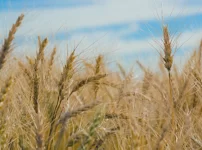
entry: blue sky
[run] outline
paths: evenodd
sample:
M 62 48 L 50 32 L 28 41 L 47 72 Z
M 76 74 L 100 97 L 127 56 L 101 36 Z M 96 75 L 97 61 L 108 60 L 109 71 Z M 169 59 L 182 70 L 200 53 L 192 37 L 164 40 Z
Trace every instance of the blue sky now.
M 162 45 L 161 38 L 162 34 L 161 29 L 163 23 L 169 26 L 170 33 L 174 40 L 173 47 L 179 47 L 176 57 L 181 58 L 175 63 L 180 63 L 186 53 L 190 52 L 192 49 L 197 48 L 202 36 L 202 1 L 200 0 L 144 0 L 60 0 L 0 0 L 0 38 L 5 37 L 10 27 L 20 13 L 24 13 L 26 17 L 23 25 L 19 31 L 16 39 L 15 44 L 18 49 L 17 53 L 22 54 L 29 49 L 29 53 L 33 53 L 36 48 L 37 38 L 38 35 L 49 38 L 51 42 L 50 48 L 55 44 L 62 49 L 60 50 L 65 52 L 67 43 L 73 47 L 81 41 L 80 51 L 86 50 L 86 57 L 100 53 L 114 56 L 112 61 L 120 60 L 124 63 L 132 64 L 136 58 L 146 64 L 152 64 L 158 62 L 158 55 L 155 49 L 160 50 Z
M 60 8 L 75 7 L 84 6 L 93 4 L 93 1 L 91 0 L 58 0 L 59 1 L 53 0 L 31 0 L 33 1 L 27 0 L 0 0 L 1 4 L 0 6 L 1 10 L 6 10 L 11 9 L 15 10 L 22 9 L 27 9 L 46 8 Z

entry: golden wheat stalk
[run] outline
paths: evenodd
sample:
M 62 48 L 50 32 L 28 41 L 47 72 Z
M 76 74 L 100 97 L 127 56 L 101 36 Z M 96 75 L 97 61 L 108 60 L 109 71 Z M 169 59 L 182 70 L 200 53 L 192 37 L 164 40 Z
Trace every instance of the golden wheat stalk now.
M 97 128 L 100 124 L 103 118 L 102 117 L 100 114 L 101 113 L 97 113 L 95 117 L 92 122 L 92 124 L 91 124 L 89 129 L 87 133 L 87 136 L 83 137 L 85 138 L 83 139 L 81 144 L 79 148 L 77 149 L 79 150 L 83 150 L 88 148 L 86 147 L 90 146 L 88 145 L 92 139 L 95 134 Z
M 76 58 L 74 53 L 76 52 L 74 50 L 70 55 L 66 62 L 66 64 L 63 69 L 63 71 L 61 75 L 61 77 L 59 83 L 59 94 L 58 99 L 61 99 L 57 101 L 62 101 L 64 99 L 64 95 L 63 91 L 65 84 L 65 82 L 69 80 L 69 78 L 70 80 L 73 74 L 73 64 L 75 60 L 75 58 Z
M 67 57 L 66 63 L 64 67 L 63 68 L 63 72 L 62 72 L 60 80 L 58 86 L 58 90 L 59 92 L 55 108 L 54 107 L 53 113 L 51 117 L 51 123 L 50 128 L 49 135 L 48 139 L 46 143 L 46 148 L 50 147 L 52 143 L 51 142 L 51 137 L 53 133 L 55 123 L 57 115 L 58 112 L 61 104 L 64 99 L 65 95 L 64 94 L 64 90 L 66 81 L 67 81 L 72 78 L 73 74 L 73 64 L 76 57 L 75 54 L 75 50 L 73 51 L 72 52 L 69 57 Z
M 53 65 L 55 57 L 57 50 L 57 49 L 58 48 L 54 47 L 52 52 L 51 55 L 50 59 L 48 63 L 48 75 L 49 75 Z
M 150 70 L 145 68 L 139 61 L 136 61 L 139 66 L 144 72 L 144 76 L 142 86 L 142 91 L 144 95 L 146 95 L 148 90 L 149 90 L 151 83 L 152 83 L 153 75 Z
M 42 119 L 40 115 L 41 114 L 36 114 L 36 122 L 35 120 L 36 126 L 35 132 L 36 146 L 36 150 L 43 150 L 44 148 L 43 131 L 42 130 L 43 126 L 42 123 L 43 125 Z
M 201 70 L 201 64 L 202 50 L 202 40 L 201 40 L 199 49 L 198 54 L 198 68 L 200 72 Z
M 93 102 L 87 105 L 85 105 L 72 111 L 65 112 L 63 116 L 59 121 L 59 123 L 65 124 L 67 121 L 69 119 L 73 117 L 75 117 L 80 114 L 89 110 L 93 108 L 101 103 L 101 101 L 96 101 L 94 102 Z
M 61 142 L 61 140 L 65 131 L 66 124 L 67 120 L 68 120 L 73 117 L 75 117 L 82 113 L 92 109 L 101 103 L 100 101 L 95 101 L 97 102 L 92 102 L 92 103 L 88 105 L 84 105 L 83 107 L 79 108 L 78 108 L 75 110 L 68 112 L 70 111 L 65 112 L 63 116 L 64 117 L 61 117 L 57 125 L 56 124 L 56 128 L 59 124 L 62 124 L 62 127 L 61 127 L 58 139 L 56 143 L 56 148 L 57 150 Z
M 4 42 L 1 49 L 0 58 L 0 69 L 2 69 L 5 62 L 6 62 L 6 58 L 8 54 L 12 51 L 11 45 L 14 39 L 15 34 L 18 28 L 21 24 L 24 17 L 23 13 L 22 15 L 19 16 L 15 24 L 14 23 L 10 31 L 9 32 L 8 36 L 5 40 L 4 38 Z
M 26 58 L 30 66 L 33 66 L 34 62 L 35 61 L 31 58 L 27 56 L 26 57 Z
M 64 96 L 64 92 L 63 89 L 64 91 L 66 81 L 70 79 L 72 76 L 73 74 L 72 70 L 73 72 L 73 65 L 75 58 L 76 58 L 74 53 L 76 52 L 74 50 L 70 55 L 66 62 L 66 64 L 63 69 L 63 70 L 59 83 L 59 91 L 58 98 L 54 111 L 53 116 L 54 120 L 56 116 L 61 103 L 64 99 L 65 95 Z
M 39 95 L 39 63 L 40 59 L 42 61 L 44 53 L 44 50 L 48 43 L 47 37 L 46 39 L 44 39 L 40 46 L 39 51 L 35 60 L 34 67 L 33 83 L 33 103 L 35 112 L 38 113 L 38 103 L 39 99 L 38 101 Z
M 46 47 L 48 43 L 48 39 L 46 38 L 41 42 L 43 43 L 39 42 L 41 43 L 39 49 L 39 51 L 37 55 L 36 62 L 39 62 L 41 59 L 42 64 L 44 61 L 44 53 L 45 47 Z
M 123 114 L 110 113 L 106 113 L 105 115 L 105 119 L 125 119 L 125 120 L 129 119 L 129 117 Z
M 33 103 L 35 112 L 38 113 L 38 104 L 39 90 L 39 78 L 38 71 L 38 67 L 34 67 L 34 71 L 33 82 L 33 93 L 34 91 L 33 96 Z
M 4 86 L 1 90 L 0 101 L 0 107 L 1 109 L 3 105 L 5 100 L 6 100 L 6 97 L 8 93 L 13 82 L 13 78 L 11 77 L 9 77 L 6 81 Z
M 110 135 L 112 135 L 116 133 L 116 131 L 120 130 L 120 128 L 118 125 L 117 127 L 110 129 L 103 137 L 96 140 L 94 142 L 91 147 L 91 150 L 99 150 L 99 149 L 103 144 L 106 140 L 107 142 L 107 138 L 108 139 Z
M 100 73 L 101 69 L 101 67 L 103 59 L 102 55 L 99 55 L 96 60 L 95 70 L 94 74 L 97 75 Z M 99 90 L 99 82 L 98 81 L 94 83 L 94 87 L 95 97 L 96 98 L 98 90 Z
M 99 55 L 96 60 L 95 71 L 95 75 L 99 74 L 101 70 L 101 65 L 103 61 L 103 56 L 101 55 Z
M 171 115 L 172 119 L 171 120 L 172 127 L 174 130 L 175 119 L 174 114 L 175 116 L 174 110 L 175 112 L 174 107 L 173 96 L 171 74 L 171 70 L 173 62 L 173 58 L 172 51 L 171 42 L 169 33 L 168 28 L 169 27 L 165 26 L 163 28 L 163 34 L 164 40 L 163 38 L 164 46 L 164 62 L 165 68 L 166 68 L 168 72 L 169 87 L 169 91 L 170 97 L 169 95 L 170 103 Z
M 18 64 L 21 69 L 22 70 L 24 74 L 27 78 L 28 79 L 31 81 L 32 81 L 32 74 L 31 73 L 21 61 L 18 61 Z
M 68 96 L 67 99 L 68 100 L 73 93 L 77 91 L 82 87 L 85 85 L 87 85 L 89 83 L 94 82 L 101 79 L 102 78 L 106 77 L 108 75 L 104 74 L 100 74 L 102 75 L 95 75 L 97 76 L 90 77 L 86 79 L 84 79 L 77 83 L 72 89 L 72 90 Z M 61 103 L 61 99 L 58 104 L 55 106 L 59 106 L 57 107 L 56 107 L 55 111 L 53 112 L 55 112 L 53 116 L 54 118 L 57 116 L 55 116 L 58 111 L 59 108 Z
M 169 27 L 165 26 L 163 28 L 164 44 L 164 61 L 165 65 L 164 63 L 166 69 L 170 72 L 173 62 L 173 58 L 172 51 L 171 42 L 169 33 L 168 28 Z
M 91 82 L 94 82 L 99 80 L 107 76 L 107 74 L 100 74 L 92 77 L 90 77 L 86 79 L 84 79 L 77 83 L 73 88 L 69 95 L 69 97 L 75 92 L 77 91 L 82 87 L 87 84 Z
M 165 127 L 163 127 L 162 132 L 160 135 L 160 136 L 156 144 L 156 146 L 155 150 L 161 150 L 162 149 L 161 144 L 161 143 L 164 139 L 168 130 L 168 125 L 165 125 Z

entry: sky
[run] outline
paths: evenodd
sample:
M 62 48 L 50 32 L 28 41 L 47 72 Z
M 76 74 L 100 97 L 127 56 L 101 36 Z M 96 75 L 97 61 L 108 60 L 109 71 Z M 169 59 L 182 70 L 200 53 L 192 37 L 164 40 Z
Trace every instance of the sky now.
M 0 42 L 5 38 L 12 24 L 21 13 L 25 13 L 25 18 L 21 27 L 17 33 L 14 46 L 16 47 L 15 54 L 20 56 L 27 55 L 31 55 L 35 54 L 37 47 L 37 35 L 43 38 L 48 37 L 50 43 L 48 48 L 50 51 L 55 44 L 60 51 L 62 58 L 66 52 L 78 46 L 78 53 L 82 53 L 84 58 L 92 59 L 100 53 L 105 55 L 108 63 L 121 62 L 127 68 L 131 67 L 138 60 L 149 67 L 155 67 L 159 60 L 159 55 L 157 51 L 163 51 L 162 46 L 162 25 L 168 25 L 173 44 L 173 50 L 177 50 L 175 57 L 175 63 L 181 65 L 186 56 L 190 55 L 192 50 L 198 48 L 202 35 L 202 0 L 113 0 L 29 0 L 0 0 Z

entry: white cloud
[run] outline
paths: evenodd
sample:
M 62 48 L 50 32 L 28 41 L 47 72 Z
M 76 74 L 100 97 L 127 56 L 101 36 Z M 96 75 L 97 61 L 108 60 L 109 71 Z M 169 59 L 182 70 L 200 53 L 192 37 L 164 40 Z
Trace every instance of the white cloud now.
M 103 1 L 93 1 L 96 3 L 93 5 L 89 5 L 80 7 L 72 8 L 65 8 L 41 9 L 29 10 L 26 14 L 26 18 L 24 22 L 23 29 L 21 29 L 18 35 L 43 35 L 52 34 L 56 33 L 59 29 L 62 31 L 66 30 L 68 31 L 75 30 L 80 28 L 89 27 L 93 27 L 107 25 L 122 23 L 131 22 L 135 22 L 141 20 L 145 20 L 158 19 L 156 12 L 161 17 L 161 10 L 163 10 L 163 16 L 168 17 L 172 11 L 172 16 L 193 14 L 201 11 L 199 6 L 193 5 L 195 6 L 181 5 L 183 4 L 174 0 L 135 0 L 105 0 Z M 20 11 L 16 12 L 9 11 L 11 12 L 2 12 L 0 15 L 0 29 L 5 28 L 4 26 L 5 22 L 8 22 L 6 28 L 8 28 L 15 19 L 21 12 Z M 160 6 L 162 2 L 165 5 Z M 6 20 L 2 19 L 6 17 Z

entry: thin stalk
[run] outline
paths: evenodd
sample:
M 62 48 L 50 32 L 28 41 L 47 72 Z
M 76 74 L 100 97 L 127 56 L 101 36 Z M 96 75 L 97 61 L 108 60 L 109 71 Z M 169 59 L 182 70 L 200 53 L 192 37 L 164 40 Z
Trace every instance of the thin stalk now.
M 175 117 L 174 108 L 173 97 L 172 84 L 171 77 L 171 73 L 172 72 L 168 71 L 169 83 L 169 98 L 170 104 L 171 118 L 171 123 L 172 129 L 174 129 L 175 123 Z

